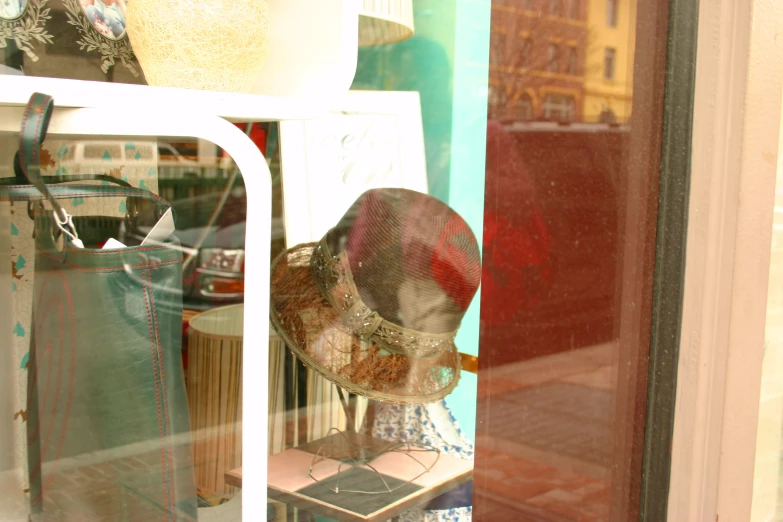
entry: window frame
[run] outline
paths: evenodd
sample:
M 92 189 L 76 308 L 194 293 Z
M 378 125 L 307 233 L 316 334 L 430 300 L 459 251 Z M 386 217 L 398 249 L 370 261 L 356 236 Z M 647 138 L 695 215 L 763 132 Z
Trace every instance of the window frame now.
M 548 13 L 550 16 L 559 17 L 563 17 L 563 7 L 562 0 L 549 0 L 549 4 Z
M 667 491 L 660 491 L 662 475 L 645 465 L 647 500 L 660 506 L 662 495 L 668 503 L 663 515 L 668 520 L 750 520 L 752 500 L 760 385 L 764 347 L 766 307 L 776 163 L 764 160 L 764 155 L 779 149 L 783 63 L 764 58 L 783 51 L 783 42 L 775 41 L 776 27 L 783 16 L 783 4 L 769 0 L 727 0 L 696 3 L 676 0 L 671 5 L 670 59 L 680 64 L 668 77 L 683 73 L 695 79 L 692 120 L 692 148 L 685 158 L 691 166 L 689 228 L 681 248 L 687 245 L 680 331 L 668 333 L 678 344 L 666 357 L 673 359 L 676 372 L 658 385 L 672 393 L 672 397 L 656 397 L 655 404 L 648 404 L 648 440 L 644 450 L 646 462 L 661 451 L 671 451 L 671 475 Z M 678 39 L 677 34 L 697 32 L 697 37 Z M 670 133 L 674 125 L 668 122 L 665 133 Z M 647 520 L 656 520 L 653 512 Z
M 491 52 L 491 47 L 489 55 L 492 65 L 505 65 L 505 54 L 507 50 L 508 43 L 507 34 L 504 32 L 495 32 L 490 35 L 490 40 L 494 39 L 494 48 L 501 52 Z
M 560 57 L 560 45 L 554 42 L 549 42 L 547 48 L 547 71 L 551 73 L 560 73 L 559 59 Z
M 579 0 L 565 0 L 565 17 L 569 19 L 574 20 L 579 19 Z
M 532 97 L 526 93 L 522 93 L 517 100 L 514 106 L 514 113 L 518 121 L 533 121 L 533 104 Z
M 544 100 L 542 104 L 543 112 L 543 116 L 547 121 L 570 122 L 574 121 L 576 109 L 576 100 L 572 95 L 549 92 L 544 95 Z M 553 118 L 553 113 L 555 110 L 564 117 L 560 118 Z M 558 99 L 556 102 L 554 98 Z
M 567 49 L 566 70 L 568 75 L 577 75 L 578 67 L 578 49 L 574 46 L 568 46 Z
M 619 0 L 607 0 L 606 7 L 606 23 L 607 27 L 618 27 L 618 20 Z
M 603 79 L 606 81 L 614 81 L 616 76 L 617 52 L 615 48 L 611 47 L 606 47 L 604 50 L 604 58 L 603 63 L 604 67 L 603 74 Z
M 531 66 L 531 62 L 533 47 L 533 43 L 532 39 L 528 36 L 521 36 L 519 40 L 520 44 L 519 46 L 521 55 L 520 62 L 520 66 L 523 68 L 528 68 Z

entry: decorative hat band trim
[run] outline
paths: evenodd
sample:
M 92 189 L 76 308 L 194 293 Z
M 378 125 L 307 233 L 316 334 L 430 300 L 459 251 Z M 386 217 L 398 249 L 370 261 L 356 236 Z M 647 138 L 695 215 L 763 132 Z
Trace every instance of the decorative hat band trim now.
M 378 345 L 389 352 L 406 355 L 413 358 L 424 359 L 436 357 L 453 345 L 457 331 L 441 334 L 426 333 L 402 327 L 384 319 L 376 312 L 371 310 L 362 300 L 353 279 L 347 253 L 343 252 L 336 256 L 331 255 L 325 235 L 313 251 L 310 262 L 313 277 L 322 293 L 331 305 L 340 315 L 345 325 L 354 335 Z

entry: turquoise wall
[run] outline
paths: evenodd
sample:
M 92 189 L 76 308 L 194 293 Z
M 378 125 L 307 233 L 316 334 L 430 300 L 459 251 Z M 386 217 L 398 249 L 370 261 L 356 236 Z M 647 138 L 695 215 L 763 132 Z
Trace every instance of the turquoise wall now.
M 415 36 L 401 43 L 360 49 L 357 73 L 352 89 L 371 90 L 413 90 L 420 92 L 430 194 L 450 204 L 468 223 L 482 244 L 486 136 L 489 38 L 491 0 L 414 0 Z M 464 372 L 457 388 L 446 400 L 468 437 L 475 441 L 477 380 L 475 375 Z M 479 333 L 479 300 L 477 294 L 463 321 L 457 340 L 460 351 L 478 355 Z
M 491 0 L 459 0 L 457 4 L 455 26 L 454 79 L 450 175 L 448 203 L 470 224 L 481 246 L 483 234 L 484 188 L 485 174 L 489 44 Z M 446 400 L 469 439 L 475 441 L 476 419 L 477 375 L 464 372 L 460 385 Z M 462 352 L 478 355 L 479 339 L 479 292 L 468 310 L 457 338 L 457 345 Z

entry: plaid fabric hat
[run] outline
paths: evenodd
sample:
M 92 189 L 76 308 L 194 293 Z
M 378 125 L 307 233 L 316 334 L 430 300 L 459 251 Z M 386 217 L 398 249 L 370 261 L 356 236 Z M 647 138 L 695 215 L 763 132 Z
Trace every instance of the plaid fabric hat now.
M 411 190 L 386 188 L 369 190 L 358 198 L 335 227 L 318 242 L 298 245 L 282 253 L 273 263 L 272 270 L 270 315 L 274 328 L 301 361 L 348 391 L 379 400 L 408 403 L 424 403 L 438 400 L 452 391 L 459 379 L 460 359 L 454 340 L 462 319 L 479 286 L 482 267 L 477 240 L 465 221 L 449 207 L 435 198 Z

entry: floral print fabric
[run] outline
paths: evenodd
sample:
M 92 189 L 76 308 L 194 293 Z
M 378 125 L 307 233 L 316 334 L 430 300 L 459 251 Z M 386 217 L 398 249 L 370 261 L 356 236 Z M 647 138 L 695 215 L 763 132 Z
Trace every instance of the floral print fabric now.
M 406 440 L 430 446 L 453 457 L 470 460 L 474 459 L 474 446 L 464 435 L 456 419 L 444 400 L 424 405 L 412 405 L 385 403 L 377 403 L 373 431 L 375 437 L 388 440 Z M 469 522 L 472 517 L 472 507 L 457 507 L 439 510 L 413 509 L 400 515 L 399 520 L 403 522 Z

